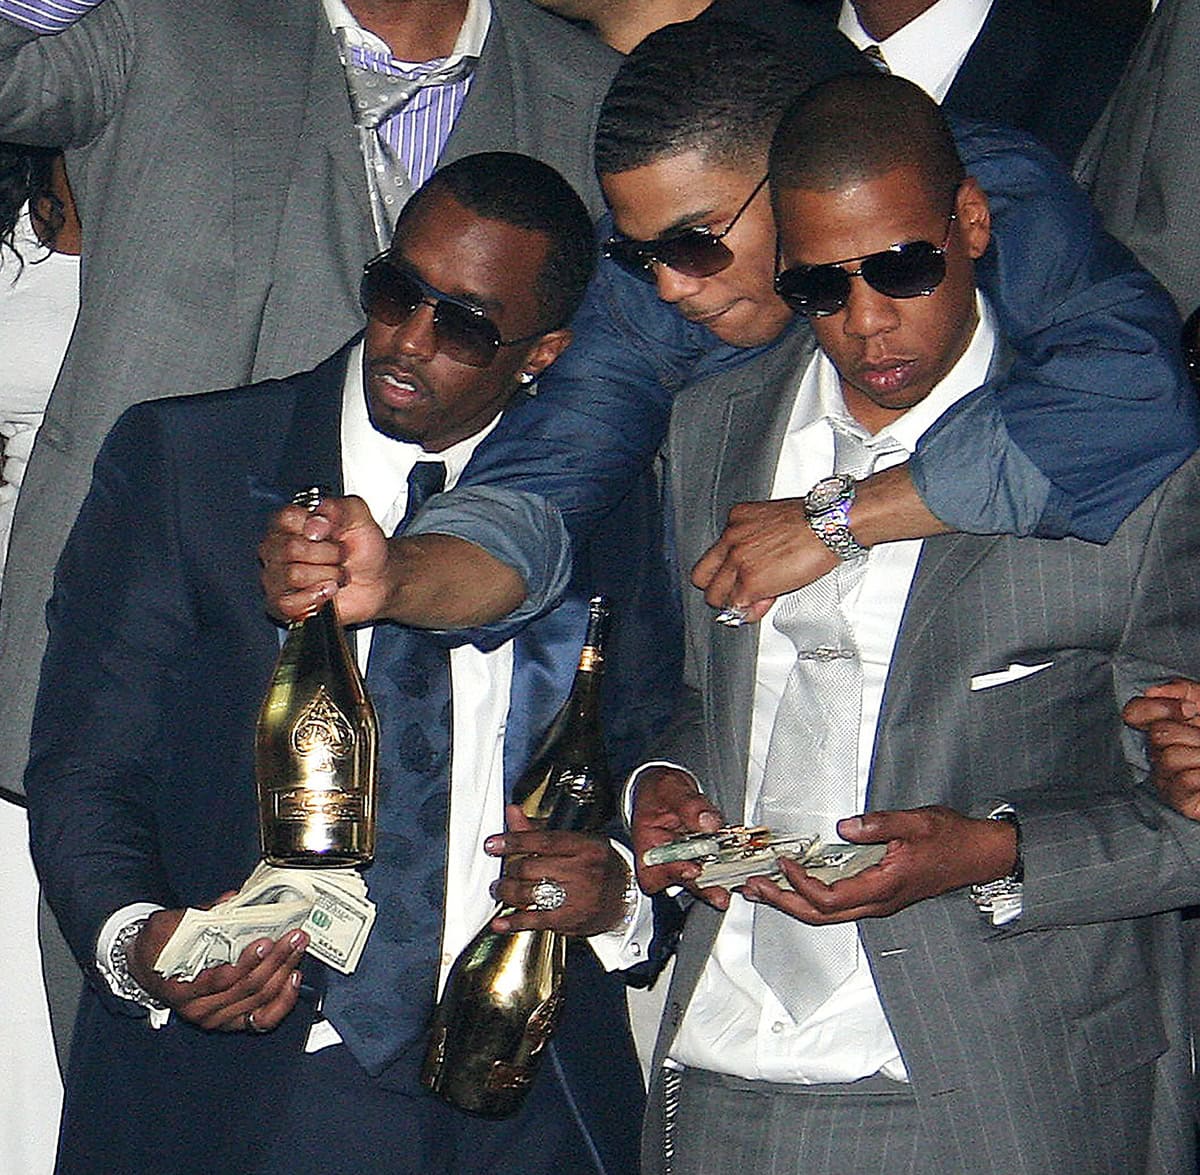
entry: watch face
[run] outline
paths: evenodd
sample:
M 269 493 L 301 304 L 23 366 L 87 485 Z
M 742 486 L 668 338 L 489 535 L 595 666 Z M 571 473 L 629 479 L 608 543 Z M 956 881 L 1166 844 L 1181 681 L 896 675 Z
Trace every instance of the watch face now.
M 811 515 L 823 512 L 839 502 L 846 494 L 848 488 L 845 479 L 842 475 L 835 475 L 818 481 L 809 492 L 805 500 L 806 512 Z

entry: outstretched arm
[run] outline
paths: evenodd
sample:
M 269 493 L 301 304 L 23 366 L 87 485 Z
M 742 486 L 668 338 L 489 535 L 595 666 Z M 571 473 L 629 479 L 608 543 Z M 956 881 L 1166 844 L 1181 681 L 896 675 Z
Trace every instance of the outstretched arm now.
M 957 123 L 956 140 L 967 169 L 987 191 L 992 217 L 992 246 L 977 265 L 977 280 L 997 312 L 1002 334 L 1016 350 L 1016 360 L 1004 379 L 959 403 L 925 434 L 911 463 L 914 485 L 932 512 L 953 529 L 984 533 L 1012 533 L 1106 542 L 1129 513 L 1198 447 L 1197 407 L 1178 354 L 1179 323 L 1170 298 L 1121 245 L 1105 233 L 1085 196 L 1051 155 L 1023 135 L 981 124 Z
M 1197 408 L 1177 353 L 1178 321 L 1169 298 L 1123 247 L 1104 234 L 1086 198 L 1052 155 L 1018 132 L 964 122 L 955 131 L 965 164 L 988 194 L 992 212 L 992 245 L 976 269 L 1016 358 L 1006 375 L 959 402 L 927 432 L 907 469 L 882 482 L 868 478 L 851 513 L 851 529 L 864 545 L 957 530 L 1107 540 L 1136 505 L 1195 449 L 1199 438 Z M 663 440 L 673 396 L 682 386 L 760 353 L 728 346 L 657 299 L 654 289 L 604 261 L 573 327 L 574 344 L 540 380 L 538 394 L 509 412 L 478 450 L 459 485 L 497 488 L 553 503 L 574 543 L 584 539 Z M 814 537 L 801 534 L 786 577 L 774 572 L 767 595 L 800 586 L 830 569 L 832 559 Z M 734 567 L 713 594 L 716 606 L 750 601 L 730 588 L 742 569 Z M 438 531 L 457 534 L 453 493 L 446 496 Z M 545 541 L 529 533 L 528 553 L 545 554 Z M 721 563 L 701 569 L 699 579 L 718 573 Z

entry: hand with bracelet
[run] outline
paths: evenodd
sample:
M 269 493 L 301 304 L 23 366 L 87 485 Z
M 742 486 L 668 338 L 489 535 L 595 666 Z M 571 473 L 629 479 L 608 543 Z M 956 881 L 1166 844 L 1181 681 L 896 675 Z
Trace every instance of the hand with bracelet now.
M 302 931 L 293 931 L 275 942 L 266 937 L 248 945 L 235 963 L 206 968 L 190 983 L 164 977 L 153 966 L 185 913 L 184 909 L 160 910 L 147 917 L 124 949 L 129 978 L 150 998 L 196 1026 L 212 1031 L 266 1033 L 277 1027 L 296 1005 L 301 981 L 300 964 L 308 945 L 308 936 Z

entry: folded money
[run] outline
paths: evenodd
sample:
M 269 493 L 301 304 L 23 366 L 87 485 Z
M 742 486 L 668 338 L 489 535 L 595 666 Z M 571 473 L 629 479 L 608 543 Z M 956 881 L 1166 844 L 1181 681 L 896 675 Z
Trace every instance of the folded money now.
M 155 969 L 166 977 L 190 981 L 206 968 L 236 961 L 246 946 L 263 937 L 278 939 L 298 928 L 306 931 L 310 940 L 307 952 L 345 974 L 354 972 L 375 918 L 376 906 L 367 898 L 367 887 L 360 874 L 352 868 L 312 870 L 277 868 L 261 862 L 236 895 L 205 910 L 189 908 L 157 959 Z
M 879 862 L 887 852 L 884 844 L 825 843 L 819 837 L 772 833 L 766 826 L 726 826 L 713 833 L 694 833 L 669 843 L 653 847 L 643 854 L 643 864 L 653 866 L 678 861 L 696 861 L 702 869 L 696 885 L 730 888 L 740 885 L 753 876 L 764 876 L 776 881 L 783 888 L 790 888 L 779 861 L 785 858 L 800 864 L 809 875 L 827 884 L 852 876 Z

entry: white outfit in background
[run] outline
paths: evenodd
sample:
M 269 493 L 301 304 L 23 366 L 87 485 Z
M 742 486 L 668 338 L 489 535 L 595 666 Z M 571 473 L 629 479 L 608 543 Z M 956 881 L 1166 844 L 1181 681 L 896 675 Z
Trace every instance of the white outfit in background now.
M 28 849 L 27 821 L 23 809 L 0 798 L 0 1007 L 3 1011 L 0 1048 L 0 1175 L 48 1175 L 53 1167 L 62 1094 L 43 985 L 36 925 L 39 891 Z M 18 490 L 43 412 L 70 337 L 78 308 L 79 258 L 45 251 L 33 235 L 27 208 L 23 210 L 14 235 L 25 263 L 23 269 L 6 249 L 0 259 L 0 442 L 3 458 L 0 468 L 0 576 L 3 567 Z
M 80 259 L 75 256 L 47 252 L 33 234 L 27 205 L 16 226 L 15 239 L 25 263 L 23 268 L 6 248 L 0 255 L 0 441 L 4 458 L 0 469 L 0 578 L 2 574 L 16 499 L 29 455 L 73 328 L 78 307 Z

